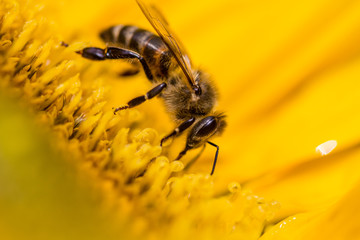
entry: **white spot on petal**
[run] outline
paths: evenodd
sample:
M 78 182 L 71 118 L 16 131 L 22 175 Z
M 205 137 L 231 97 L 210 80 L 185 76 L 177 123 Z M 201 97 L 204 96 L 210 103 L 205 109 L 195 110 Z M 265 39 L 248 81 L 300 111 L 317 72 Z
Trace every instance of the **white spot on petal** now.
M 335 140 L 330 140 L 328 141 L 323 143 L 316 147 L 316 152 L 322 153 L 320 154 L 323 156 L 329 154 L 337 145 L 337 141 Z

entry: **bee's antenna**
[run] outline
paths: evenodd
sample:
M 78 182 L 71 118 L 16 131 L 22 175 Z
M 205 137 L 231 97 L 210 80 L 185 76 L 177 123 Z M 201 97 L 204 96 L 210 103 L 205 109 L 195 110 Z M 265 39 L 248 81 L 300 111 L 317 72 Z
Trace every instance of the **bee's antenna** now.
M 213 146 L 217 148 L 214 161 L 212 170 L 210 174 L 211 175 L 213 175 L 215 168 L 218 156 L 219 150 L 219 146 L 209 141 L 206 142 Z

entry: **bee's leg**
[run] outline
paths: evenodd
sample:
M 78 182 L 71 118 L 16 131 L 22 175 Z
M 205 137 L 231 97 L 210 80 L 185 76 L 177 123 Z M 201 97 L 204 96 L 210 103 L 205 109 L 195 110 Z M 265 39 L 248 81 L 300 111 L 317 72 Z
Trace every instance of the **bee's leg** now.
M 215 155 L 214 161 L 213 164 L 212 170 L 210 174 L 211 175 L 213 175 L 217 161 L 219 150 L 219 146 L 209 141 L 207 141 L 207 143 L 217 148 Z M 181 152 L 180 152 L 178 156 L 175 160 L 179 160 L 180 159 L 185 155 L 188 150 L 193 149 L 187 145 L 186 145 L 185 149 Z M 192 161 L 189 163 L 191 164 L 194 162 Z
M 149 91 L 144 95 L 137 97 L 129 101 L 125 106 L 117 108 L 113 111 L 115 115 L 117 111 L 126 109 L 134 107 L 138 105 L 139 105 L 147 100 L 152 98 L 156 96 L 161 93 L 161 91 L 168 85 L 165 83 L 161 83 Z
M 195 118 L 193 117 L 189 119 L 182 123 L 176 128 L 168 135 L 161 139 L 160 146 L 162 146 L 164 142 L 165 141 L 169 138 L 177 135 L 182 133 L 182 132 L 188 128 L 195 122 Z
M 179 154 L 175 160 L 179 160 L 185 155 L 187 151 L 191 149 L 190 146 L 189 148 L 187 144 L 185 148 L 185 149 L 179 153 Z
M 76 53 L 78 53 L 83 57 L 92 60 L 96 60 L 117 59 L 133 59 L 135 58 L 139 60 L 142 65 L 143 68 L 146 75 L 149 80 L 153 80 L 153 76 L 148 65 L 147 64 L 144 58 L 138 53 L 137 52 L 122 48 L 116 47 L 108 47 L 104 49 L 93 47 L 89 47 L 81 50 Z

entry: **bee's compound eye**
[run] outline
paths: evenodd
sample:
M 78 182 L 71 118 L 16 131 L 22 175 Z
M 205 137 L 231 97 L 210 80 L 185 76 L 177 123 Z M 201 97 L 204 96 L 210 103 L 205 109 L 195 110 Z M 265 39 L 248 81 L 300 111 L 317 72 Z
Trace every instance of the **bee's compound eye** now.
M 199 137 L 203 137 L 210 136 L 213 134 L 217 127 L 217 121 L 215 117 L 210 116 L 205 118 L 199 122 L 199 125 L 197 125 L 197 129 L 196 136 Z
M 202 94 L 202 91 L 200 87 L 201 86 L 195 85 L 193 88 L 195 92 L 196 95 L 199 96 Z
M 216 131 L 218 126 L 218 122 L 216 118 L 213 116 L 209 116 L 202 119 L 194 125 L 194 126 L 189 133 L 187 139 L 187 145 L 189 149 L 194 148 L 196 148 L 205 143 Z

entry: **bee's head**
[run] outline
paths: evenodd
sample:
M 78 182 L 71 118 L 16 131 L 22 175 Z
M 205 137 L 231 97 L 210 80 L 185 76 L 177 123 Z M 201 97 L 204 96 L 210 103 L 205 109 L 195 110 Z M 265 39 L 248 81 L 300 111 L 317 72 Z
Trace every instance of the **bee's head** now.
M 177 158 L 178 159 L 180 159 L 188 150 L 202 146 L 214 135 L 220 135 L 223 131 L 226 126 L 225 116 L 221 114 L 217 114 L 219 115 L 205 117 L 197 122 L 188 133 L 186 145 L 185 149 L 181 152 Z

